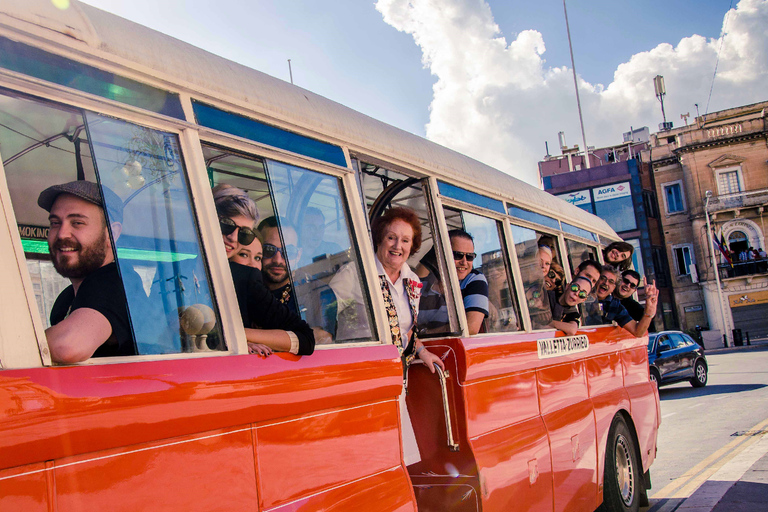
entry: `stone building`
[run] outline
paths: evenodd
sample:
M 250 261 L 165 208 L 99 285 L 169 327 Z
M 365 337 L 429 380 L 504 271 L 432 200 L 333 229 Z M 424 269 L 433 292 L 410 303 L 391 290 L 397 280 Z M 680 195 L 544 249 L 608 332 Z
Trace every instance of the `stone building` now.
M 667 256 L 671 268 L 670 277 L 681 330 L 691 329 L 698 325 L 711 328 L 708 340 L 721 346 L 724 333 L 730 345 L 739 341 L 735 328 L 754 338 L 768 336 L 768 261 L 753 260 L 746 254 L 749 248 L 766 250 L 766 226 L 764 215 L 768 200 L 768 126 L 766 122 L 768 101 L 699 116 L 691 125 L 651 134 L 649 147 L 641 152 L 641 160 L 650 164 L 655 185 Z M 713 237 L 722 243 L 723 249 L 713 243 Z
M 650 135 L 647 127 L 624 134 L 624 142 L 618 145 L 590 150 L 590 169 L 584 165 L 583 154 L 578 151 L 578 147 L 562 147 L 562 155 L 548 157 L 539 163 L 539 172 L 544 190 L 602 218 L 626 241 L 634 246 L 633 268 L 646 277 L 642 284 L 652 279 L 660 290 L 659 307 L 654 323 L 656 329 L 675 329 L 679 328 L 664 241 L 655 187 L 649 165 L 639 158 L 650 149 Z M 638 289 L 638 301 L 644 302 L 644 285 Z

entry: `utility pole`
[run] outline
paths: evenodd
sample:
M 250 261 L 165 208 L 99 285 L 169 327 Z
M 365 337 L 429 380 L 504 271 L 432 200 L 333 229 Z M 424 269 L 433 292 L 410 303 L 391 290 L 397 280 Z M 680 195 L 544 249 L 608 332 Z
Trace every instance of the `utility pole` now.
M 708 205 L 713 192 L 709 190 L 706 191 L 705 213 L 709 244 L 709 249 L 711 260 L 715 273 L 718 296 L 718 300 L 721 316 L 721 320 L 723 328 L 723 335 L 727 338 L 727 328 L 725 312 L 723 302 L 722 290 L 719 275 L 719 270 L 715 256 L 713 245 L 714 245 L 713 237 L 713 233 L 711 229 L 710 220 L 708 209 Z
M 575 87 L 578 111 L 584 147 L 584 155 L 585 165 L 588 170 L 591 167 L 583 120 L 578 87 L 577 76 L 571 41 L 571 38 L 566 5 L 566 1 L 563 0 L 563 5 L 564 9 L 567 32 L 571 60 Z

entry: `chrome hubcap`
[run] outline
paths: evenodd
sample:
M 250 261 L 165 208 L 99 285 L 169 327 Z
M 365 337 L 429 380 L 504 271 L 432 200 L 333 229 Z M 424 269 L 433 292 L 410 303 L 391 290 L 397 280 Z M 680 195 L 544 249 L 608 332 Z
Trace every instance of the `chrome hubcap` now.
M 630 453 L 631 447 L 628 440 L 623 436 L 619 436 L 616 441 L 615 455 L 616 475 L 618 487 L 623 502 L 628 508 L 631 504 L 634 496 L 634 480 L 633 476 L 635 469 L 632 465 L 632 461 Z

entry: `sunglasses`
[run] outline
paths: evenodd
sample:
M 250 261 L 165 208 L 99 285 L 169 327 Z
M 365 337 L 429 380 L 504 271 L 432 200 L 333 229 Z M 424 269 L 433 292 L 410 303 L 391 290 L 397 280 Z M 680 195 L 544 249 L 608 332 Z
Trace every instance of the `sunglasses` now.
M 294 245 L 289 245 L 285 247 L 278 247 L 273 244 L 265 243 L 263 245 L 263 258 L 265 259 L 274 257 L 278 253 L 282 254 L 283 259 L 289 260 L 294 259 L 298 256 L 298 248 Z
M 570 285 L 570 290 L 573 292 L 578 292 L 577 296 L 581 299 L 585 299 L 587 297 L 588 293 L 584 290 L 583 290 L 576 284 L 574 283 Z
M 626 278 L 622 278 L 622 283 L 633 289 L 636 289 L 638 285 L 638 284 L 632 282 Z
M 473 252 L 469 252 L 451 251 L 453 252 L 453 256 L 455 261 L 461 261 L 465 257 L 468 262 L 473 262 L 477 255 Z
M 554 279 L 559 278 L 559 276 L 554 270 L 550 270 L 547 275 L 548 278 L 550 279 Z
M 228 236 L 238 229 L 238 242 L 242 245 L 246 246 L 251 244 L 256 237 L 256 233 L 250 228 L 238 226 L 232 219 L 226 218 L 219 218 L 220 228 L 223 235 Z

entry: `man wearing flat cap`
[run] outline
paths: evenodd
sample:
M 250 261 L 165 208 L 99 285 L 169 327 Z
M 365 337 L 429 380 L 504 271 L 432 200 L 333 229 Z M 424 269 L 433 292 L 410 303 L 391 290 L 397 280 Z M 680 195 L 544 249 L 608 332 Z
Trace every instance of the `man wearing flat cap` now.
M 71 283 L 56 299 L 50 315 L 51 327 L 45 331 L 53 361 L 59 363 L 77 363 L 92 357 L 131 355 L 137 354 L 131 330 L 123 284 L 118 271 L 110 241 L 103 200 L 97 184 L 86 181 L 76 181 L 47 188 L 39 196 L 38 205 L 50 213 L 48 242 L 52 263 L 59 274 L 70 279 Z M 122 200 L 105 186 L 104 192 L 113 235 L 117 240 L 122 229 Z

